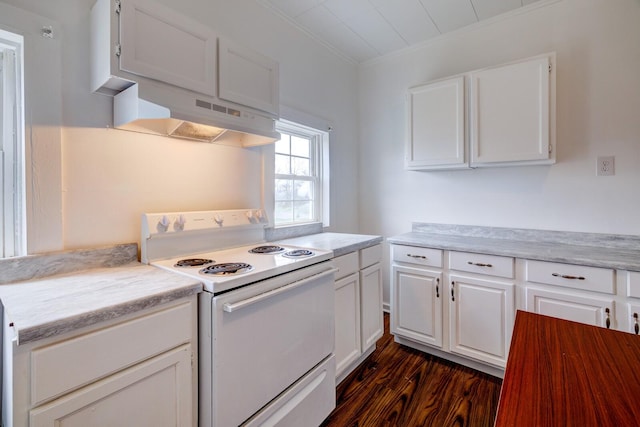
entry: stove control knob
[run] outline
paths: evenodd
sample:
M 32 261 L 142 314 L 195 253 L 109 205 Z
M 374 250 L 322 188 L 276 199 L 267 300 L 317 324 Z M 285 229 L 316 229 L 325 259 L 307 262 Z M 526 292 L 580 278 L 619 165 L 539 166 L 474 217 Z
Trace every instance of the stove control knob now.
M 182 214 L 180 214 L 173 224 L 173 229 L 176 231 L 183 231 L 185 226 L 186 220 L 185 216 Z
M 256 222 L 256 218 L 254 217 L 254 213 L 250 210 L 249 210 L 245 212 L 246 216 L 250 223 L 254 223 Z
M 258 221 L 263 223 L 267 221 L 267 219 L 262 210 L 261 209 L 255 211 L 255 216 L 258 220 Z
M 214 216 L 214 220 L 217 225 L 221 227 L 223 226 L 224 218 L 219 214 L 215 214 Z
M 163 215 L 159 221 L 158 222 L 157 227 L 157 231 L 161 233 L 169 231 L 168 230 L 168 228 L 170 224 L 170 221 L 168 217 L 169 216 Z

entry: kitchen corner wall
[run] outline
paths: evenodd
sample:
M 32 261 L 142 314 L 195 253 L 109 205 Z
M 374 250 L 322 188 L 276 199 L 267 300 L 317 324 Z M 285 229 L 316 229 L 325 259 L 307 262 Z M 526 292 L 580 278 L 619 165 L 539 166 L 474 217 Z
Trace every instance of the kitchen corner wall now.
M 463 30 L 408 50 L 361 65 L 359 70 L 360 158 L 360 231 L 388 236 L 410 231 L 412 221 L 607 233 L 640 234 L 640 60 L 640 0 L 563 0 L 554 2 L 541 1 L 539 6 Z M 405 96 L 407 88 L 436 79 L 552 51 L 557 52 L 557 164 L 550 166 L 510 167 L 460 171 L 412 172 L 403 170 L 405 130 Z M 615 155 L 615 176 L 597 177 L 595 163 L 598 155 Z M 389 302 L 387 282 L 384 301 Z
M 37 0 L 0 0 L 5 3 L 57 21 L 62 29 L 56 36 L 61 42 L 62 98 L 61 153 L 62 211 L 60 242 L 47 242 L 45 250 L 81 248 L 140 241 L 140 215 L 144 212 L 223 209 L 260 206 L 262 195 L 262 148 L 245 149 L 171 139 L 111 129 L 112 117 L 112 97 L 89 93 L 89 11 L 95 0 L 63 0 L 52 2 Z M 331 134 L 332 231 L 352 231 L 357 229 L 357 70 L 355 65 L 342 60 L 251 0 L 189 0 L 181 1 L 157 0 L 212 27 L 216 32 L 279 61 L 281 104 L 330 122 L 335 130 Z M 41 182 L 37 194 L 45 194 L 57 184 L 51 181 Z M 31 221 L 46 222 L 46 209 Z M 36 243 L 29 252 L 39 252 L 42 246 Z M 49 171 L 57 169 L 44 166 Z

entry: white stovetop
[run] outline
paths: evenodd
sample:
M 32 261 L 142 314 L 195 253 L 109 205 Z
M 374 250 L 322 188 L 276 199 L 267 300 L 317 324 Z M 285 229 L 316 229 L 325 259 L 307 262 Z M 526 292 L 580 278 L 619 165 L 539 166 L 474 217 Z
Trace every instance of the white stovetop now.
M 285 257 L 282 253 L 276 254 L 255 254 L 247 252 L 252 248 L 265 244 L 264 242 L 230 249 L 199 253 L 181 257 L 152 261 L 152 265 L 193 278 L 200 280 L 203 284 L 206 291 L 214 293 L 222 292 L 291 271 L 333 258 L 333 251 L 312 249 L 314 255 L 307 257 L 294 259 Z M 176 267 L 175 264 L 179 259 L 196 258 L 212 259 L 216 264 L 225 263 L 247 263 L 253 266 L 253 270 L 243 273 L 233 275 L 219 276 L 199 273 L 205 267 Z M 299 249 L 306 249 L 287 245 L 283 246 L 286 250 Z

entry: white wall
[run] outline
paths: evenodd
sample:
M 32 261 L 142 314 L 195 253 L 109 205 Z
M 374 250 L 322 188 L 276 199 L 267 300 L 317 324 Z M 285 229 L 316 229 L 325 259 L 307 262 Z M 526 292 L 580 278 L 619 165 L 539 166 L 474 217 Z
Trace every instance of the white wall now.
M 409 50 L 362 65 L 359 72 L 360 154 L 360 231 L 388 236 L 410 231 L 412 221 L 640 235 L 640 3 L 636 0 L 562 0 L 518 14 L 478 25 Z M 499 168 L 441 172 L 411 172 L 403 170 L 403 149 L 405 128 L 404 95 L 408 87 L 451 75 L 551 51 L 557 51 L 557 164 L 550 166 Z M 595 164 L 597 155 L 615 155 L 616 176 L 595 177 Z
M 111 123 L 111 97 L 89 93 L 89 12 L 94 0 L 63 0 L 52 2 L 37 0 L 2 0 L 8 3 L 57 20 L 62 28 L 58 36 L 62 46 L 62 149 L 63 233 L 55 249 L 68 249 L 139 241 L 139 219 L 142 212 L 241 208 L 259 206 L 261 202 L 261 148 L 242 149 L 142 135 L 107 128 Z M 357 228 L 357 169 L 351 165 L 357 164 L 356 66 L 338 58 L 251 0 L 189 0 L 181 2 L 158 0 L 211 26 L 218 33 L 274 58 L 280 62 L 281 104 L 329 121 L 334 127 L 331 144 L 332 180 L 332 230 L 354 232 Z M 50 183 L 44 182 L 39 192 L 45 194 Z M 59 159 L 50 159 L 53 164 L 59 164 Z

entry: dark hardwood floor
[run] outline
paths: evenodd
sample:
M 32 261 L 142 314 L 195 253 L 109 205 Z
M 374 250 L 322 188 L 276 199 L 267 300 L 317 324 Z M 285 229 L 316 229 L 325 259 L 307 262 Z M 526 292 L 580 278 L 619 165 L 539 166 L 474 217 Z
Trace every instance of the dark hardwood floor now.
M 337 387 L 337 407 L 320 427 L 338 427 L 399 426 L 403 427 L 432 426 L 437 427 L 460 426 L 476 427 L 493 426 L 501 384 L 500 379 L 415 350 L 395 343 L 389 332 L 389 315 L 385 313 L 385 334 L 378 342 L 376 351 Z

